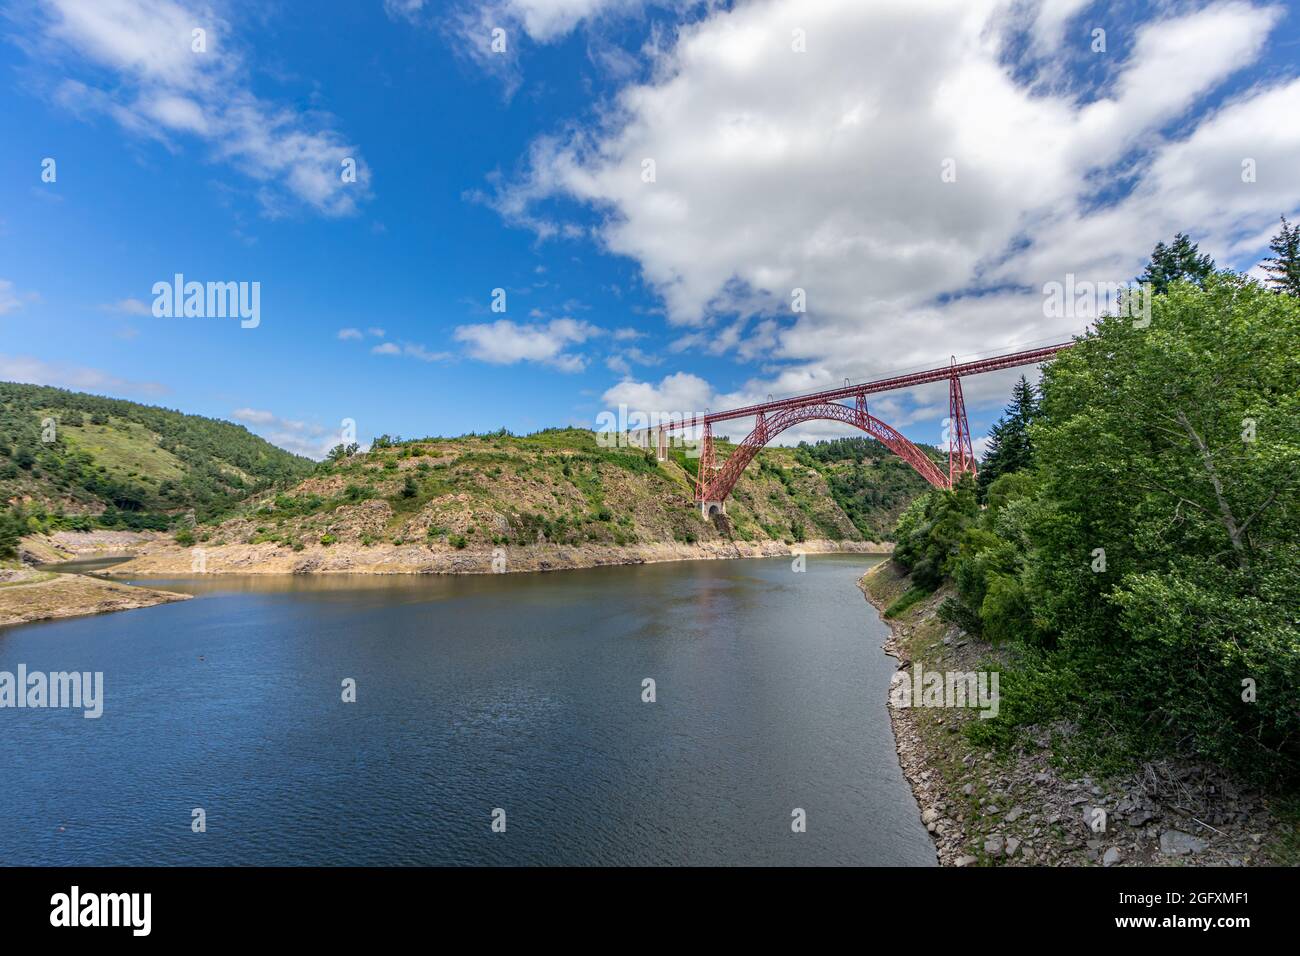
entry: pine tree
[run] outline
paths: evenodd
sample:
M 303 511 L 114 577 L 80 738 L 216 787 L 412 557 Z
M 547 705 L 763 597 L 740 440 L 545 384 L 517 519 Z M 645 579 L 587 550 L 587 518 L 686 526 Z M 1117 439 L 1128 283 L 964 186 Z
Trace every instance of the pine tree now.
M 1032 464 L 1033 450 L 1028 428 L 1038 413 L 1038 398 L 1034 387 L 1023 374 L 1013 389 L 1012 400 L 1002 417 L 992 427 L 985 457 L 979 468 L 978 483 L 979 494 L 982 501 L 990 483 L 1001 475 L 1028 468 Z
M 1283 216 L 1281 231 L 1270 240 L 1270 248 L 1276 256 L 1264 258 L 1262 268 L 1269 275 L 1265 283 L 1276 291 L 1294 296 L 1300 296 L 1300 223 L 1292 227 Z
M 1151 283 L 1153 293 L 1163 294 L 1172 282 L 1179 279 L 1187 279 L 1201 286 L 1215 270 L 1215 264 L 1210 254 L 1200 255 L 1198 246 L 1185 233 L 1178 233 L 1171 245 L 1167 246 L 1162 242 L 1157 243 L 1144 273 L 1136 279 L 1140 283 Z

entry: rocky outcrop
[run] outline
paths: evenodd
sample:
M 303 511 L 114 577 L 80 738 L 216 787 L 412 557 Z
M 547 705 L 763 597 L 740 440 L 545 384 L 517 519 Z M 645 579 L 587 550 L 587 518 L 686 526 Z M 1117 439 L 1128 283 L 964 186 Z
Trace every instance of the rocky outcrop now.
M 40 534 L 23 537 L 19 545 L 18 557 L 25 565 L 37 566 L 102 555 L 126 553 L 146 543 L 164 540 L 165 536 L 157 532 L 146 532 L 98 530 L 86 532 L 60 531 L 48 535 Z

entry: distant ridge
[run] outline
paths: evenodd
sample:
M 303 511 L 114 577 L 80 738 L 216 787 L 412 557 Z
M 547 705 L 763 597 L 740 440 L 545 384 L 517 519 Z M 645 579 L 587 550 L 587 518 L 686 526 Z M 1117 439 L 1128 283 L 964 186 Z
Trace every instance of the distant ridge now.
M 65 516 L 61 526 L 166 529 L 191 512 L 201 521 L 219 518 L 248 496 L 279 482 L 295 482 L 311 472 L 316 463 L 277 447 L 233 423 L 159 407 L 45 386 L 0 382 L 0 492 L 8 504 L 21 506 L 24 516 L 45 524 L 54 516 Z

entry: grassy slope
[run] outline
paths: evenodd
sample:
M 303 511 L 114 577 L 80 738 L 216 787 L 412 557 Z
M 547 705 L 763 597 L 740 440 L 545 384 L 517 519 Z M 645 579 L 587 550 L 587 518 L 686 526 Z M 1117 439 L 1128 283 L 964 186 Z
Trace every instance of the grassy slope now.
M 35 514 L 46 531 L 61 526 L 43 515 L 103 516 L 108 509 L 114 527 L 165 527 L 165 523 L 122 524 L 129 515 L 168 518 L 194 510 L 203 524 L 198 537 L 218 543 L 277 541 L 287 546 L 315 543 L 324 537 L 360 543 L 439 543 L 456 547 L 543 543 L 616 545 L 723 540 L 796 544 L 805 540 L 885 540 L 903 506 L 925 486 L 906 465 L 877 448 L 764 449 L 746 471 L 728 503 L 730 527 L 718 529 L 691 507 L 697 461 L 675 448 L 669 461 L 658 464 L 638 448 L 602 449 L 591 431 L 559 428 L 528 436 L 492 435 L 408 442 L 321 467 L 268 444 L 237 425 L 150 406 L 45 387 L 0 383 L 0 496 L 24 504 L 27 525 Z M 43 441 L 42 423 L 49 418 L 57 422 L 55 442 Z M 718 455 L 725 459 L 734 446 L 719 440 Z
M 344 543 L 421 543 L 478 548 L 541 543 L 618 545 L 723 540 L 730 534 L 737 541 L 880 540 L 884 536 L 853 524 L 830 490 L 827 478 L 839 464 L 814 467 L 801 463 L 795 449 L 766 448 L 745 472 L 728 504 L 729 532 L 700 517 L 692 504 L 695 461 L 677 451 L 660 464 L 639 449 L 601 449 L 590 431 L 566 428 L 523 437 L 500 435 L 410 441 L 322 467 L 318 473 L 289 490 L 258 495 L 244 506 L 239 518 L 199 530 L 199 539 L 216 544 L 273 541 L 289 546 L 314 543 L 325 537 Z M 879 528 L 891 525 L 902 500 L 872 516 Z M 869 462 L 862 467 L 868 473 L 894 465 Z M 720 457 L 731 449 L 720 443 Z
M 0 383 L 0 496 L 7 501 L 24 503 L 27 511 L 99 516 L 109 507 L 131 514 L 173 515 L 195 509 L 201 514 L 218 515 L 250 494 L 276 481 L 297 480 L 311 472 L 314 463 L 278 448 L 232 423 L 131 402 L 40 386 Z M 54 442 L 46 441 L 45 421 L 55 421 Z
M 67 426 L 61 432 L 70 450 L 87 452 L 94 460 L 96 467 L 103 466 L 109 474 L 122 479 L 136 478 L 155 483 L 168 479 L 179 479 L 186 473 L 183 463 L 173 455 L 157 445 L 155 436 L 142 426 L 129 421 L 112 420 L 106 425 Z

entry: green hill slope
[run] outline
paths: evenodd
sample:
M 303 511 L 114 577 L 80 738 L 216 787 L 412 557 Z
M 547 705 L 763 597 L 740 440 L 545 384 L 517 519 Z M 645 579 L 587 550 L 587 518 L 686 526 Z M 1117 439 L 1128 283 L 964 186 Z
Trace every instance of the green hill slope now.
M 192 539 L 217 545 L 275 544 L 291 550 L 332 545 L 425 546 L 435 550 L 490 549 L 499 545 L 620 546 L 722 542 L 885 541 L 899 514 L 927 485 L 907 466 L 870 438 L 849 439 L 761 451 L 735 487 L 722 527 L 702 518 L 692 503 L 697 460 L 678 447 L 664 463 L 640 448 L 604 448 L 588 429 L 552 429 L 521 437 L 504 432 L 399 442 L 382 435 L 369 451 L 318 464 L 290 454 L 230 423 L 135 403 L 40 386 L 0 383 L 0 493 L 11 506 L 5 518 L 6 534 L 101 528 L 176 530 L 183 545 Z M 717 453 L 724 460 L 735 447 L 719 439 Z M 191 511 L 199 526 L 189 531 Z
M 522 437 L 501 433 L 395 442 L 381 437 L 370 451 L 319 465 L 313 475 L 296 486 L 256 495 L 241 507 L 238 517 L 197 530 L 197 540 L 214 545 L 272 543 L 297 550 L 314 545 L 426 545 L 434 549 L 488 549 L 500 545 L 622 546 L 674 542 L 689 544 L 725 539 L 792 544 L 815 539 L 842 541 L 884 540 L 901 510 L 928 486 L 906 465 L 869 439 L 763 450 L 741 478 L 728 502 L 728 526 L 718 528 L 692 505 L 696 460 L 677 448 L 664 463 L 639 448 L 601 448 L 591 430 L 553 429 Z M 720 440 L 717 453 L 724 459 L 733 447 Z
M 105 527 L 160 530 L 174 524 L 177 516 L 194 511 L 200 521 L 220 517 L 249 495 L 278 483 L 295 482 L 311 472 L 315 463 L 285 451 L 231 423 L 131 402 L 40 386 L 0 382 L 0 496 L 21 508 L 29 529 L 33 520 L 41 529 Z

